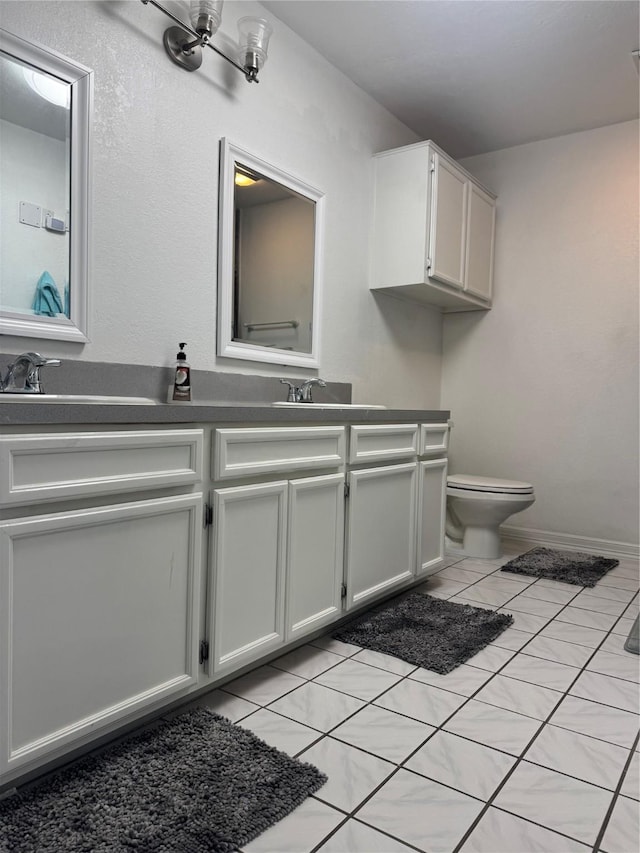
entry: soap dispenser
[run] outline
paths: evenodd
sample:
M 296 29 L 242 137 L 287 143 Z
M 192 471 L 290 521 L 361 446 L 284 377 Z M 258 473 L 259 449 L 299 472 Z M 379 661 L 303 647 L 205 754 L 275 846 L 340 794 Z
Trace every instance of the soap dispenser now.
M 184 350 L 186 343 L 179 343 L 180 350 L 177 354 L 174 380 L 171 399 L 174 401 L 186 402 L 191 401 L 190 366 L 187 362 Z

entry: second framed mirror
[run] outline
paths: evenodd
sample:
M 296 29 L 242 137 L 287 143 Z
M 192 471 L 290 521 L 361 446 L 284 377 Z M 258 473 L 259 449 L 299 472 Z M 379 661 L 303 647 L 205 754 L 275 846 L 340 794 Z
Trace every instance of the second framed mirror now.
M 223 139 L 221 143 L 218 310 L 218 355 L 290 366 L 318 367 L 322 273 L 323 194 L 300 180 Z

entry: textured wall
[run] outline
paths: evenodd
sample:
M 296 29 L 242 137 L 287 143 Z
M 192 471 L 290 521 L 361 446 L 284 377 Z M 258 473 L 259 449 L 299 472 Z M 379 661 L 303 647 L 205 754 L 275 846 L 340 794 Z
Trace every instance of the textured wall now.
M 444 322 L 442 405 L 451 408 L 455 425 L 452 436 L 452 470 L 524 480 L 535 484 L 537 503 L 508 522 L 516 526 L 636 544 L 638 540 L 638 122 L 630 122 L 469 158 L 463 164 L 499 196 L 495 277 L 495 308 L 485 314 L 448 315 Z
M 95 70 L 95 108 L 93 214 L 93 271 L 91 279 L 91 341 L 86 346 L 12 338 L 3 340 L 2 351 L 13 352 L 38 345 L 51 356 L 137 364 L 171 364 L 178 340 L 189 341 L 189 357 L 194 368 L 280 375 L 302 371 L 215 358 L 217 231 L 218 143 L 223 136 L 326 192 L 325 284 L 320 375 L 330 380 L 354 383 L 354 400 L 391 405 L 437 407 L 439 400 L 441 356 L 441 321 L 437 312 L 370 294 L 367 286 L 371 190 L 371 153 L 415 141 L 415 135 L 373 101 L 276 19 L 268 62 L 259 85 L 248 85 L 237 72 L 209 51 L 199 72 L 190 74 L 170 63 L 161 42 L 167 20 L 159 12 L 138 2 L 21 2 L 0 3 L 0 26 L 26 38 L 35 39 Z M 235 37 L 235 21 L 243 14 L 265 14 L 259 3 L 226 2 L 222 29 Z

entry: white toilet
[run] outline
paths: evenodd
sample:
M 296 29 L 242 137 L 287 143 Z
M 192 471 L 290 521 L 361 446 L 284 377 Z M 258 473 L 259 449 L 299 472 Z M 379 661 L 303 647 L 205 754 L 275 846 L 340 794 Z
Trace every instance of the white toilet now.
M 534 488 L 530 483 L 470 475 L 449 475 L 447 480 L 446 547 L 447 553 L 494 560 L 502 555 L 499 526 L 513 514 L 523 511 L 535 502 Z

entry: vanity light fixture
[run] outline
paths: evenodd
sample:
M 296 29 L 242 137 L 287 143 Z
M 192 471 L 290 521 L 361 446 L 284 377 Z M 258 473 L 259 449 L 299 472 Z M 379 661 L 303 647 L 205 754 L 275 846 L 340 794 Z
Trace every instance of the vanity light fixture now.
M 248 82 L 258 82 L 257 75 L 267 59 L 268 43 L 273 30 L 269 23 L 263 18 L 251 17 L 242 17 L 237 24 L 240 37 L 237 60 L 227 55 L 212 43 L 211 39 L 218 29 L 220 25 L 224 0 L 195 0 L 189 3 L 190 26 L 182 21 L 165 7 L 155 0 L 140 0 L 145 5 L 151 4 L 177 24 L 165 30 L 163 39 L 165 48 L 172 61 L 189 71 L 195 71 L 201 66 L 203 47 L 209 47 L 237 69 L 242 72 Z

